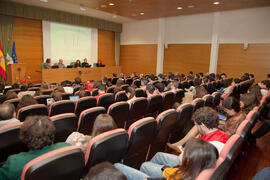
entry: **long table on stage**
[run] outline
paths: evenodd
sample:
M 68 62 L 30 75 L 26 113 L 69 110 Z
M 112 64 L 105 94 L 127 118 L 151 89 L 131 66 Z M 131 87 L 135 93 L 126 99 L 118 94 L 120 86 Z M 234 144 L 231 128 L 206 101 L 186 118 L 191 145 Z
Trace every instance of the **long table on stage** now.
M 117 73 L 119 75 L 122 71 L 122 70 L 120 66 L 112 66 L 110 67 L 104 67 L 84 68 L 73 68 L 53 69 L 43 69 L 42 72 L 42 81 L 48 83 L 60 83 L 65 80 L 75 81 L 74 80 L 75 77 L 80 77 L 83 82 L 91 80 L 102 80 L 105 74 L 106 75 L 111 78 L 113 73 Z

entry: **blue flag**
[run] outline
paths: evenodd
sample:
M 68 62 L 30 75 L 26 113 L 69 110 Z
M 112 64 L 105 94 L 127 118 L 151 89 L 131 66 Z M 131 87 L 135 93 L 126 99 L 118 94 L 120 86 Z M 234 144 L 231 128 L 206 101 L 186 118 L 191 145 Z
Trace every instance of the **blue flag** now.
M 18 62 L 18 61 L 15 48 L 15 42 L 13 42 L 12 55 L 12 59 L 14 64 L 17 64 Z

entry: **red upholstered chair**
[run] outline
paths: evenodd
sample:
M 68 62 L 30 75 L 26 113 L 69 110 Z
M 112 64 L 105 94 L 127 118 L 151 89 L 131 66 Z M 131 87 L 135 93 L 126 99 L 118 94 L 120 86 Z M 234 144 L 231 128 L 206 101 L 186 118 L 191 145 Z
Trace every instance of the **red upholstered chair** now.
M 39 103 L 37 104 L 42 104 L 47 105 L 47 99 L 52 97 L 49 95 L 40 95 L 38 96 L 33 97 L 35 98 L 35 100 Z
M 173 92 L 169 91 L 167 92 L 165 92 L 162 94 L 163 98 L 163 109 L 166 110 L 172 108 L 172 107 L 175 102 L 175 94 Z
M 60 100 L 62 101 L 58 101 L 51 104 L 49 108 L 49 116 L 52 116 L 65 113 L 74 113 L 75 106 L 73 101 L 69 100 Z
M 22 90 L 20 89 L 11 89 L 7 91 L 7 93 L 14 92 L 17 94 Z
M 49 180 L 47 179 L 53 180 L 60 179 L 77 180 L 81 178 L 83 173 L 84 165 L 84 154 L 78 146 L 69 146 L 60 148 L 44 154 L 32 160 L 25 165 L 22 172 L 21 176 L 21 180 Z
M 101 114 L 105 114 L 106 112 L 105 108 L 103 107 L 92 107 L 94 108 L 87 109 L 82 112 L 81 113 L 78 122 L 77 127 L 77 131 L 86 135 L 90 135 L 91 134 L 93 125 L 95 120 L 97 116 Z
M 78 87 L 74 87 L 73 92 L 74 96 L 75 94 L 75 93 L 79 91 L 81 88 L 81 86 L 76 86 Z
M 31 87 L 26 90 L 28 91 L 36 91 L 40 90 L 40 87 Z
M 184 96 L 184 90 L 180 89 L 178 89 L 177 91 L 176 89 L 175 96 L 175 102 L 181 103 Z
M 93 166 L 99 163 L 104 161 L 108 161 L 112 163 L 120 162 L 121 160 L 124 156 L 127 150 L 128 144 L 128 136 L 127 132 L 123 129 L 117 129 L 106 132 L 105 132 L 94 137 L 89 141 L 88 146 L 85 153 L 85 173 Z
M 128 119 L 129 109 L 129 104 L 126 102 L 118 102 L 116 103 L 115 103 L 109 106 L 107 113 L 111 116 L 112 116 L 114 120 L 118 127 L 119 128 L 124 128 L 127 120 Z
M 193 107 L 193 112 L 194 112 L 198 109 L 202 107 L 204 107 L 204 103 L 205 103 L 203 99 L 201 98 L 197 98 L 195 99 L 190 103 L 192 104 L 194 108 Z
M 109 86 L 106 92 L 109 93 L 114 93 L 114 91 L 115 87 L 111 86 L 110 88 Z
M 221 94 L 219 92 L 215 92 L 212 94 L 213 98 L 213 107 L 215 107 L 219 105 L 220 103 Z
M 19 104 L 20 99 L 18 98 L 14 98 L 16 99 L 12 99 L 4 101 L 4 103 L 12 103 L 14 106 L 16 110 L 18 104 Z
M 129 78 L 125 80 L 125 83 L 129 85 L 131 85 L 133 81 L 131 78 Z
M 43 89 L 42 91 L 41 89 L 41 94 L 44 95 L 51 95 L 51 94 L 53 91 L 53 89 Z
M 30 105 L 19 109 L 17 113 L 17 119 L 19 119 L 22 123 L 25 120 L 27 116 L 36 115 L 43 115 L 48 116 L 48 111 L 47 106 L 46 106 L 43 104 L 33 104 L 35 105 Z
M 55 135 L 54 142 L 65 142 L 67 138 L 72 132 L 76 131 L 77 127 L 78 120 L 77 116 L 73 113 L 63 113 L 65 114 L 61 114 L 54 116 L 50 117 L 51 121 L 52 120 L 55 127 Z
M 72 96 L 72 94 L 66 93 L 62 93 L 62 100 L 70 100 L 70 96 Z
M 147 97 L 145 90 L 144 90 L 140 88 L 136 88 L 138 89 L 135 89 L 135 96 L 138 97 Z
M 141 81 L 138 79 L 137 79 L 133 81 L 133 84 L 136 85 L 137 88 L 140 88 L 141 84 Z M 137 97 L 137 96 L 136 95 L 136 97 Z
M 125 84 L 121 86 L 121 89 L 125 91 L 126 91 L 129 86 L 130 85 Z
M 94 88 L 96 89 L 92 89 L 91 94 L 91 96 L 97 96 L 99 94 L 98 89 Z
M 126 129 L 128 129 L 131 124 L 137 120 L 143 117 L 147 111 L 148 101 L 147 102 L 146 98 L 140 97 L 139 98 L 135 98 L 135 99 L 129 102 L 129 117 L 126 125 Z
M 120 91 L 116 93 L 115 96 L 115 102 L 126 101 L 128 100 L 128 98 L 125 92 L 126 91 Z
M 154 138 L 155 137 L 157 124 L 155 119 L 152 117 L 148 117 L 139 120 L 135 122 L 130 126 L 128 130 L 129 140 L 129 145 L 127 153 L 124 159 L 124 164 L 135 168 L 138 169 L 142 163 L 146 160 L 148 149 Z
M 19 137 L 20 128 L 23 123 L 21 122 L 22 123 L 17 123 L 8 125 L 6 126 L 0 127 L 0 164 L 4 163 L 8 157 L 8 156 L 22 152 L 28 151 L 28 149 L 26 145 L 22 143 Z
M 214 99 L 212 95 L 206 95 L 202 98 L 204 101 L 204 106 L 213 107 L 213 99 Z
M 112 78 L 112 85 L 115 85 L 118 79 L 119 78 L 114 77 L 116 78 Z
M 106 109 L 108 109 L 109 106 L 114 103 L 114 95 L 111 93 L 108 93 L 100 95 L 97 101 L 97 106 L 101 106 L 105 108 Z
M 213 174 L 216 170 L 224 161 L 224 159 L 220 157 L 219 157 L 214 167 L 212 168 L 206 169 L 201 172 L 197 177 L 196 180 L 208 180 L 213 179 L 211 178 Z
M 178 113 L 173 109 L 169 109 L 159 114 L 156 119 L 157 123 L 157 129 L 156 134 L 157 134 L 152 144 L 151 145 L 150 151 L 148 156 L 148 160 L 149 160 L 158 152 L 164 152 L 166 145 L 169 139 L 169 136 L 173 128 L 176 124 L 178 119 Z
M 85 110 L 96 106 L 97 104 L 96 98 L 94 97 L 92 97 L 88 96 L 90 97 L 85 97 L 81 98 L 76 102 L 75 107 L 75 114 L 79 117 L 81 112 Z
M 148 103 L 147 112 L 147 114 L 146 116 L 149 116 L 156 117 L 158 114 L 162 109 L 163 101 L 163 97 L 160 95 L 154 95 L 147 98 Z
M 250 123 L 249 124 L 249 120 L 245 120 L 243 121 L 242 121 L 240 125 L 238 127 L 236 131 L 236 134 L 240 136 L 241 138 L 246 139 L 247 139 L 250 134 L 252 127 Z
M 183 138 L 193 126 L 194 124 L 192 120 L 191 119 L 193 112 L 193 105 L 188 103 L 186 103 L 179 106 L 176 111 L 178 112 L 178 119 L 176 124 L 173 128 L 172 132 L 171 133 L 171 137 L 169 141 L 172 143 L 174 143 Z

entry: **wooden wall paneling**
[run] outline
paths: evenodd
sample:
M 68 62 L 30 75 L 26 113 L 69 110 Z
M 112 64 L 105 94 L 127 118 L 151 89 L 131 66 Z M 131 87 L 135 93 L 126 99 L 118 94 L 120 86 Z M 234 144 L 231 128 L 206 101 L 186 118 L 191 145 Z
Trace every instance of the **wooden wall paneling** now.
M 208 72 L 209 70 L 210 56 L 211 48 L 211 44 L 170 44 L 167 46 L 169 47 L 164 49 L 164 65 L 163 69 L 164 73 L 168 74 L 170 72 L 174 73 L 176 72 L 186 74 L 190 71 L 192 71 L 195 73 L 204 72 Z
M 128 74 L 132 74 L 130 73 L 135 72 L 138 74 L 142 73 L 145 74 L 154 74 L 156 73 L 157 53 L 157 45 L 155 44 L 146 44 L 142 45 L 121 45 L 120 48 L 120 65 L 122 68 L 123 73 Z
M 252 73 L 255 75 L 256 82 L 257 81 L 261 81 L 267 78 L 266 76 L 270 71 L 270 44 L 249 44 L 248 48 L 247 50 L 243 50 L 243 44 L 220 44 L 219 46 L 219 50 L 218 65 L 217 72 L 220 73 L 224 72 L 225 73 L 230 77 L 238 77 L 242 76 L 245 72 Z
M 19 18 L 15 17 L 14 19 L 13 34 L 13 41 L 15 41 L 16 47 L 16 51 L 19 63 L 23 63 L 26 64 L 26 74 L 30 77 L 30 81 L 33 83 L 40 83 L 42 79 L 41 68 L 41 64 L 43 60 L 43 48 L 42 25 L 42 21 L 40 20 L 35 20 L 23 18 Z
M 111 31 L 101 30 L 99 28 L 98 33 L 98 59 L 102 60 L 102 63 L 106 65 L 107 66 L 115 66 L 115 36 L 114 32 Z

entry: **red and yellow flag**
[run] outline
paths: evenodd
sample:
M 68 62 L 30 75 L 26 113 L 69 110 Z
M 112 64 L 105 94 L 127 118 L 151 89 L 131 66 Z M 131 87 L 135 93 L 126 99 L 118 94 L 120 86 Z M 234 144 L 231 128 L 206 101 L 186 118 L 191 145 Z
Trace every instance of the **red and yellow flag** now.
M 5 59 L 1 45 L 1 41 L 0 44 L 0 73 L 4 78 L 5 80 L 6 78 L 6 70 Z

